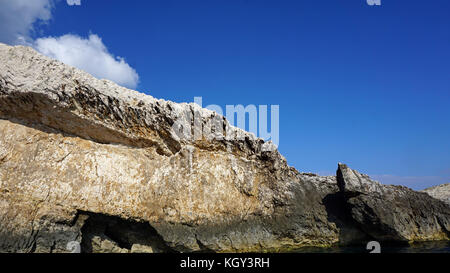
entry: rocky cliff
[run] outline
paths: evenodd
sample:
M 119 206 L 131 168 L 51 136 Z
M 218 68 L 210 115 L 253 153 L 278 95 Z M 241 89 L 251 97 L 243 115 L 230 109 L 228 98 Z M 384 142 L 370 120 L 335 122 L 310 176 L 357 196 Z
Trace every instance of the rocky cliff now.
M 381 241 L 411 241 L 434 240 L 444 240 L 449 238 L 450 232 L 450 211 L 448 205 L 438 200 L 431 198 L 425 193 L 414 191 L 406 187 L 400 186 L 383 185 L 370 179 L 369 177 L 349 168 L 344 164 L 339 164 L 337 175 L 337 182 L 341 193 L 343 193 L 350 213 L 352 218 L 364 232 Z
M 299 172 L 289 166 L 273 145 L 230 125 L 222 116 L 193 104 L 179 104 L 154 98 L 119 86 L 109 81 L 96 79 L 86 73 L 41 55 L 28 47 L 0 45 L 0 252 L 67 252 L 68 242 L 79 242 L 83 252 L 190 252 L 195 251 L 228 252 L 257 251 L 286 251 L 305 246 L 329 246 L 335 244 L 363 243 L 369 240 L 395 241 L 445 240 L 450 238 L 450 206 L 426 194 L 399 187 L 382 185 L 340 164 L 336 176 L 323 177 Z

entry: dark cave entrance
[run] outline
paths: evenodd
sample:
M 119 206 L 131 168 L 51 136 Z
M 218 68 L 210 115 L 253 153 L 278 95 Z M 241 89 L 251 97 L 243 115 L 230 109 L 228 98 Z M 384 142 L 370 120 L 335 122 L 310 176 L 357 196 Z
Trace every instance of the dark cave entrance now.
M 148 223 L 122 219 L 118 217 L 88 212 L 80 212 L 80 216 L 83 215 L 87 218 L 81 230 L 82 234 L 81 249 L 82 253 L 111 252 L 135 252 L 140 253 L 145 252 L 162 253 L 174 253 L 176 251 L 169 247 L 155 229 Z

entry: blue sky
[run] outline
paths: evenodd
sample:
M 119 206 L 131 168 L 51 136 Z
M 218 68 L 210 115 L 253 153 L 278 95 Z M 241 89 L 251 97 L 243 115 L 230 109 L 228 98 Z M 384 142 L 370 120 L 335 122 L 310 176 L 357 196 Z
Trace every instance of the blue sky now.
M 96 0 L 81 0 L 81 6 L 70 6 L 61 0 L 53 4 L 50 17 L 41 16 L 45 22 L 35 21 L 31 30 L 22 32 L 30 42 L 43 37 L 59 37 L 69 34 L 86 40 L 90 34 L 96 34 L 111 55 L 124 57 L 123 62 L 116 72 L 127 71 L 132 78 L 134 69 L 140 80 L 131 85 L 141 92 L 178 102 L 193 102 L 195 96 L 203 96 L 203 104 L 231 104 L 280 105 L 280 151 L 287 159 L 289 164 L 304 172 L 334 174 L 338 162 L 342 162 L 385 183 L 404 184 L 417 190 L 450 181 L 450 0 L 400 0 L 394 1 L 382 0 L 382 6 L 368 6 L 365 0 L 288 1 L 284 0 L 154 0 L 150 1 Z

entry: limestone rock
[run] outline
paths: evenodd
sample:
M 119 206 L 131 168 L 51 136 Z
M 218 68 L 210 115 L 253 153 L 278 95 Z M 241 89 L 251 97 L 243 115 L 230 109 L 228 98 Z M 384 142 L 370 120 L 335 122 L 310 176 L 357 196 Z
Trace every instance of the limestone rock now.
M 431 196 L 435 198 L 443 201 L 450 205 L 450 183 L 446 184 L 444 184 L 428 188 L 422 191 L 427 193 Z
M 339 168 L 337 174 L 337 179 L 339 187 L 346 199 L 352 217 L 364 232 L 376 239 L 382 241 L 403 241 L 407 242 L 414 241 L 439 240 L 445 240 L 449 238 L 450 230 L 450 207 L 441 201 L 430 197 L 428 194 L 414 191 L 406 187 L 401 186 L 383 185 L 370 179 L 369 177 L 349 168 L 344 164 L 339 164 Z
M 154 253 L 153 248 L 151 246 L 147 246 L 138 244 L 133 244 L 131 249 L 131 253 Z
M 84 72 L 41 55 L 30 48 L 20 46 L 12 47 L 0 43 L 0 252 L 66 252 L 68 242 L 79 242 L 83 252 L 131 252 L 144 247 L 155 252 L 184 252 L 201 251 L 224 252 L 265 251 L 285 251 L 305 246 L 326 246 L 364 241 L 376 233 L 377 237 L 416 240 L 445 238 L 444 227 L 448 227 L 448 206 L 424 194 L 406 190 L 396 190 L 372 184 L 359 174 L 339 168 L 346 175 L 324 177 L 299 172 L 289 166 L 273 145 L 230 125 L 222 116 L 193 104 L 179 104 L 154 98 L 119 86 L 109 81 L 96 79 Z M 377 209 L 384 209 L 383 201 L 391 205 L 390 222 Z M 406 232 L 390 230 L 403 226 L 416 229 Z M 365 223 L 366 214 L 381 219 Z M 363 204 L 373 208 L 376 214 L 363 210 Z M 356 207 L 352 215 L 348 210 L 349 204 Z M 407 210 L 405 199 L 414 207 Z M 421 221 L 408 225 L 403 221 Z M 203 132 L 215 133 L 213 138 Z M 397 199 L 400 207 L 396 213 Z
M 0 182 L 0 249 L 7 251 L 32 251 L 41 250 L 64 251 L 68 240 L 82 240 L 82 245 L 89 246 L 83 233 L 86 224 L 73 225 L 80 216 L 93 217 L 116 217 L 130 223 L 145 223 L 153 230 L 144 232 L 164 243 L 163 249 L 175 251 L 255 251 L 288 249 L 306 245 L 329 245 L 338 241 L 339 230 L 334 223 L 328 221 L 328 214 L 322 200 L 329 192 L 337 190 L 334 177 L 325 178 L 304 176 L 288 166 L 285 159 L 267 143 L 251 134 L 229 125 L 224 118 L 195 104 L 179 104 L 157 99 L 119 86 L 109 81 L 96 79 L 86 73 L 41 55 L 28 47 L 0 45 Z M 191 126 L 193 133 L 211 125 L 210 121 L 218 118 L 223 120 L 223 138 L 181 138 L 173 124 Z M 105 229 L 92 234 L 105 234 L 111 225 L 106 221 L 93 219 Z M 130 249 L 135 241 L 129 239 L 121 244 Z M 51 236 L 52 232 L 61 232 L 63 240 Z
M 128 253 L 128 250 L 119 247 L 116 242 L 115 242 L 109 238 L 105 237 L 95 236 L 91 239 L 92 244 L 91 245 L 93 254 L 94 253 Z

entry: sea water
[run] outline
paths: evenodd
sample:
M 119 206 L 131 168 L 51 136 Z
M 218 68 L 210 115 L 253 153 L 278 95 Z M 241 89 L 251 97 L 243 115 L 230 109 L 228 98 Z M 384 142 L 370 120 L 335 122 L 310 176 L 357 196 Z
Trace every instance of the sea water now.
M 380 243 L 381 247 L 381 253 L 450 253 L 450 241 L 436 241 L 434 242 L 425 242 L 417 243 L 406 245 L 393 245 L 391 244 L 387 245 L 383 245 L 383 243 Z M 323 248 L 307 247 L 298 249 L 292 252 L 299 253 L 368 253 L 371 251 L 366 249 L 366 246 L 360 245 L 362 246 L 339 246 L 327 248 Z

